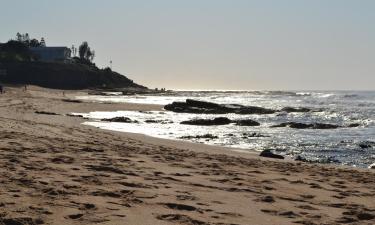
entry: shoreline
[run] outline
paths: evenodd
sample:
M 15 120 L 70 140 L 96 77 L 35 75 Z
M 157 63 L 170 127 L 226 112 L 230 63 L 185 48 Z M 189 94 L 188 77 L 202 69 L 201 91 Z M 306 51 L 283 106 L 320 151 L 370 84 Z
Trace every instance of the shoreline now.
M 0 96 L 0 183 L 0 223 L 10 224 L 20 220 L 22 224 L 135 224 L 170 224 L 199 225 L 259 224 L 263 225 L 292 224 L 375 224 L 375 174 L 372 170 L 333 165 L 310 164 L 292 161 L 263 158 L 253 154 L 230 151 L 222 147 L 151 137 L 140 134 L 102 130 L 94 127 L 81 125 L 82 118 L 64 116 L 69 113 L 96 109 L 100 106 L 102 110 L 127 109 L 140 110 L 156 106 L 148 105 L 79 103 L 62 101 L 85 91 L 68 91 L 54 90 L 30 86 L 27 92 L 23 92 L 22 88 L 6 88 L 6 93 Z M 36 111 L 54 112 L 59 115 L 36 114 Z

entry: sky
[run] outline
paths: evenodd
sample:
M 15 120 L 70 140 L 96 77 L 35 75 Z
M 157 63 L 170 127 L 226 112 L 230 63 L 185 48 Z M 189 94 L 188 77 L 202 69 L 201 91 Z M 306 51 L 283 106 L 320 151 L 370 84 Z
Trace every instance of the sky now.
M 85 0 L 78 1 L 74 0 L 0 0 L 0 42 L 4 42 L 14 37 L 17 32 L 26 33 L 38 39 L 45 37 L 47 46 L 77 46 L 86 40 L 96 53 L 95 63 L 100 67 L 109 66 L 109 61 L 113 60 L 113 70 L 125 75 L 136 82 L 152 88 L 182 89 L 261 90 L 375 90 L 375 1 L 371 0 L 135 0 Z

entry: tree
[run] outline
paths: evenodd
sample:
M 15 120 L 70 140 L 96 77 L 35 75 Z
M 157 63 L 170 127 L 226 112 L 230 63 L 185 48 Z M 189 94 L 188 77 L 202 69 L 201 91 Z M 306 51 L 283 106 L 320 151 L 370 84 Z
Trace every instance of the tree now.
M 32 47 L 40 47 L 41 46 L 40 42 L 36 39 L 31 39 L 29 43 L 29 46 Z
M 88 42 L 84 41 L 79 47 L 78 53 L 79 51 L 79 57 L 82 61 L 86 61 L 91 63 L 93 60 L 95 56 L 95 52 L 89 48 Z
M 89 49 L 88 43 L 85 40 L 79 47 L 79 55 L 80 59 L 85 59 L 88 51 Z
M 21 42 L 22 42 L 22 35 L 18 32 L 17 31 L 16 37 L 16 41 Z
M 42 37 L 40 42 L 36 39 L 35 38 L 31 38 L 29 34 L 27 33 L 22 34 L 18 32 L 16 35 L 16 39 L 14 41 L 20 42 L 28 47 L 45 47 L 46 45 L 44 37 L 43 39 Z

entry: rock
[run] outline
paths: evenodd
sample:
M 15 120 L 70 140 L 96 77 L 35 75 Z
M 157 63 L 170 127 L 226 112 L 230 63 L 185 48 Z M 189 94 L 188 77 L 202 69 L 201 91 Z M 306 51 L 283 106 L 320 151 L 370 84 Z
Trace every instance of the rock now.
M 145 123 L 159 123 L 162 121 L 160 120 L 145 120 Z
M 372 146 L 368 144 L 362 143 L 361 144 L 360 142 L 359 147 L 363 149 L 367 148 L 371 148 Z
M 158 123 L 162 124 L 173 123 L 173 121 L 165 120 L 156 120 L 148 119 L 150 120 L 145 120 L 145 123 Z
M 340 127 L 341 126 L 331 124 L 315 123 L 311 124 L 307 124 L 295 122 L 285 122 L 287 123 L 282 123 L 278 125 L 275 125 L 271 126 L 272 128 L 279 127 L 288 127 L 298 129 L 335 129 Z
M 261 157 L 265 157 L 279 159 L 284 159 L 284 156 L 278 155 L 271 152 L 271 150 L 267 149 L 268 150 L 263 150 L 260 154 Z
M 226 125 L 231 123 L 232 121 L 229 119 L 225 117 L 216 117 L 218 118 L 210 119 L 195 119 L 187 121 L 184 121 L 179 124 L 196 125 L 204 126 L 221 125 Z
M 130 123 L 138 123 L 138 121 L 134 120 L 134 121 L 127 117 L 113 117 L 115 118 L 103 119 L 101 121 L 115 122 Z
M 298 108 L 290 107 L 285 107 L 281 109 L 281 111 L 290 113 L 291 112 L 310 112 L 311 110 L 311 109 L 303 107 L 296 107 Z
M 271 126 L 272 128 L 281 127 L 287 127 L 299 129 L 304 129 L 311 128 L 314 126 L 311 124 L 306 124 L 294 122 L 285 122 L 287 123 L 282 123 L 278 125 L 275 125 Z
M 195 139 L 193 138 L 200 139 L 202 138 L 207 139 L 217 139 L 218 137 L 218 136 L 210 134 L 206 134 L 204 135 L 188 136 L 183 136 L 180 138 L 185 139 Z
M 71 114 L 66 114 L 66 116 L 70 117 L 74 117 L 83 118 L 83 115 Z
M 60 115 L 58 114 L 53 112 L 39 111 L 35 111 L 36 114 L 53 115 Z
M 80 100 L 74 99 L 62 99 L 62 101 L 72 103 L 84 103 Z
M 314 123 L 312 128 L 315 129 L 335 129 L 340 127 L 342 126 L 330 124 Z
M 357 123 L 353 123 L 346 126 L 350 128 L 353 127 L 358 127 L 362 124 Z
M 243 138 L 254 137 L 270 137 L 270 136 L 259 134 L 261 133 L 252 132 L 254 133 L 243 133 L 242 136 Z
M 375 142 L 369 141 L 364 141 L 358 144 L 360 148 L 364 149 L 369 148 L 373 148 L 371 147 L 375 146 Z
M 72 214 L 67 216 L 71 219 L 78 219 L 82 217 L 84 215 L 80 213 L 78 214 Z
M 164 109 L 170 111 L 181 113 L 185 113 L 208 114 L 226 114 L 230 113 L 241 114 L 271 114 L 276 112 L 275 110 L 252 106 L 246 106 L 235 104 L 218 104 L 209 102 L 193 100 L 187 98 L 185 102 L 174 102 L 165 106 Z
M 253 120 L 249 119 L 244 119 L 246 120 L 239 120 L 233 121 L 237 124 L 235 125 L 242 126 L 258 126 L 261 124 Z

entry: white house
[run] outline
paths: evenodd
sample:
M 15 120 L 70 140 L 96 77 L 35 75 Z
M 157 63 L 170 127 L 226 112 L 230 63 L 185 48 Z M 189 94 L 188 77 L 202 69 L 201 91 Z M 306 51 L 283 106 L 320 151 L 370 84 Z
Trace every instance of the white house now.
M 69 48 L 65 47 L 31 47 L 30 50 L 33 54 L 37 56 L 40 61 L 51 62 L 68 62 L 71 58 L 71 51 Z

